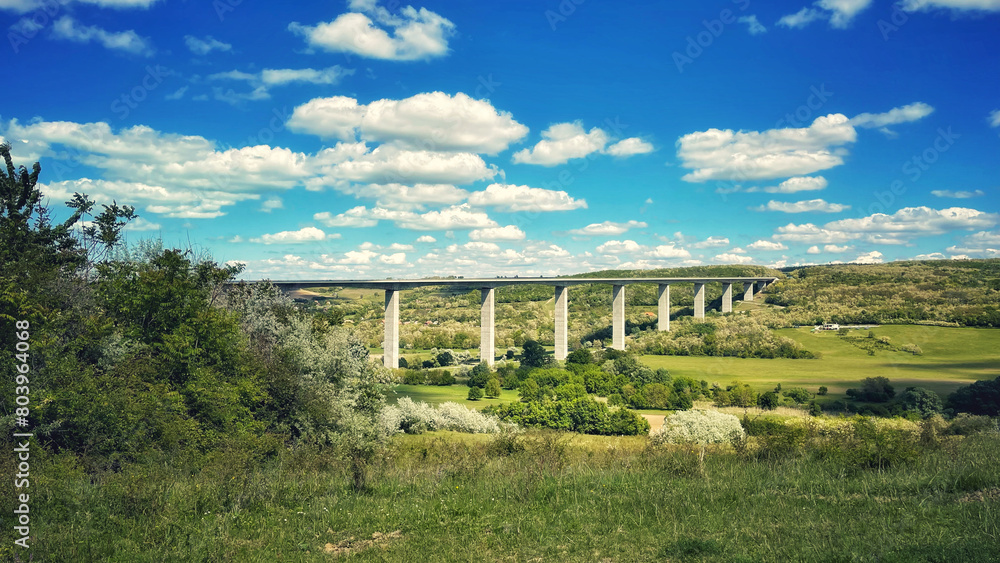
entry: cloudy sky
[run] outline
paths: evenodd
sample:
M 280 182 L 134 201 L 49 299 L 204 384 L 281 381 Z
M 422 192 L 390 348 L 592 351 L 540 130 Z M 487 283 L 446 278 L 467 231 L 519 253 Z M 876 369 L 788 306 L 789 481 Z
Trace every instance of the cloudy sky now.
M 135 206 L 141 218 L 130 227 L 129 241 L 160 236 L 166 245 L 208 250 L 217 261 L 243 261 L 246 279 L 418 277 L 428 275 L 551 275 L 612 268 L 647 268 L 707 264 L 784 265 L 1000 256 L 1000 0 L 836 0 L 763 2 L 728 0 L 689 3 L 556 0 L 473 2 L 455 0 L 279 2 L 140 0 L 0 0 L 0 20 L 6 30 L 5 85 L 0 104 L 0 136 L 11 142 L 18 163 L 41 162 L 43 191 L 59 207 L 74 191 Z

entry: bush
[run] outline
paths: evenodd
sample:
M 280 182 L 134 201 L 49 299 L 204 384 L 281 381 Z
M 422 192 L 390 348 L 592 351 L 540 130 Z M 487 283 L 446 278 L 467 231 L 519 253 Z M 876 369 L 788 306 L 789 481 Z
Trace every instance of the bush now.
M 921 387 L 908 387 L 900 397 L 901 406 L 905 409 L 919 414 L 923 418 L 928 418 L 943 411 L 943 406 L 940 397 L 934 392 Z
M 812 416 L 820 416 L 822 413 L 822 408 L 820 404 L 814 401 L 810 403 L 809 414 Z
M 453 365 L 456 362 L 454 353 L 450 350 L 445 350 L 438 353 L 435 359 L 438 365 L 442 367 Z
M 481 399 L 484 395 L 483 389 L 479 387 L 470 387 L 467 398 L 469 400 L 473 400 L 473 401 Z
M 472 369 L 469 373 L 469 378 L 466 384 L 471 387 L 485 387 L 492 374 L 491 370 L 487 362 L 483 361 L 472 368 Z
M 782 395 L 790 398 L 799 404 L 804 404 L 812 399 L 812 394 L 804 388 L 797 387 L 787 389 L 782 392 Z
M 758 406 L 763 409 L 768 410 L 773 410 L 779 405 L 779 399 L 777 393 L 770 391 L 760 395 L 758 398 Z
M 828 388 L 825 386 L 820 386 L 818 389 L 817 395 L 822 396 L 824 396 L 828 394 Z
M 426 373 L 420 370 L 409 370 L 409 369 L 404 372 L 403 383 L 409 385 L 420 385 L 425 383 L 427 378 Z
M 593 363 L 593 355 L 587 348 L 580 348 L 568 354 L 566 360 L 566 364 L 588 365 Z
M 886 377 L 879 376 L 862 380 L 862 387 L 859 389 L 847 389 L 847 395 L 856 401 L 882 403 L 887 402 L 895 396 L 895 392 L 889 381 Z
M 486 397 L 491 398 L 496 398 L 500 396 L 501 392 L 501 385 L 499 380 L 495 377 L 491 377 L 487 382 L 485 386 L 485 393 Z
M 521 366 L 532 367 L 541 367 L 550 363 L 550 360 L 541 344 L 533 340 L 529 340 L 524 343 L 521 362 Z
M 712 410 L 690 410 L 676 413 L 666 418 L 662 427 L 651 434 L 651 440 L 653 444 L 676 443 L 694 443 L 699 444 L 722 443 L 729 443 L 744 438 L 745 432 L 739 419 L 735 416 Z
M 992 380 L 978 381 L 970 385 L 962 387 L 957 390 L 948 397 L 948 407 L 954 411 L 987 416 L 1000 416 L 1000 376 Z
M 947 430 L 947 434 L 956 435 L 970 435 L 982 432 L 1000 430 L 997 423 L 989 417 L 980 415 L 972 415 L 965 413 L 961 413 L 950 422 Z
M 426 373 L 426 384 L 431 385 L 447 386 L 455 383 L 455 378 L 448 370 L 432 370 Z

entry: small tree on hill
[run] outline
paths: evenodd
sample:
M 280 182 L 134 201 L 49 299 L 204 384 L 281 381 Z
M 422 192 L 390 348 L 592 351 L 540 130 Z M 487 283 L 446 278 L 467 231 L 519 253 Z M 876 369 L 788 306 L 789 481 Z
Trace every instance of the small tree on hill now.
M 472 401 L 478 400 L 482 398 L 484 394 L 483 389 L 479 387 L 471 387 L 468 394 L 467 399 Z
M 888 378 L 881 376 L 862 380 L 862 385 L 860 389 L 847 389 L 847 395 L 855 400 L 865 402 L 887 402 L 895 396 L 894 388 L 890 384 Z
M 541 367 L 548 364 L 550 360 L 541 344 L 533 340 L 529 340 L 524 343 L 521 362 L 521 366 L 532 367 Z
M 485 386 L 485 395 L 490 398 L 496 398 L 500 396 L 501 392 L 501 385 L 499 380 L 495 377 L 491 377 L 488 381 Z

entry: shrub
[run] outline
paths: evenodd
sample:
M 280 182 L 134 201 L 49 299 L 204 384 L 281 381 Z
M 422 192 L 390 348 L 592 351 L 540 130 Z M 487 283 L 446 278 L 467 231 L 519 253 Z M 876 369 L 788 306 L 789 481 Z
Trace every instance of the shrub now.
M 445 350 L 440 352 L 439 352 L 435 358 L 437 365 L 443 367 L 455 364 L 455 356 L 451 350 Z
M 861 389 L 847 389 L 847 395 L 856 401 L 881 403 L 886 402 L 893 398 L 895 394 L 894 388 L 890 385 L 889 380 L 883 376 L 863 379 Z
M 970 385 L 962 387 L 957 390 L 948 397 L 948 407 L 954 411 L 987 416 L 1000 416 L 1000 376 L 992 380 L 978 381 Z
M 779 405 L 779 399 L 777 393 L 770 391 L 760 395 L 758 398 L 758 406 L 763 409 L 768 410 L 773 410 Z
M 473 401 L 481 399 L 484 395 L 483 389 L 479 387 L 470 387 L 467 398 L 469 400 L 473 400 Z
M 487 362 L 483 361 L 472 368 L 472 369 L 469 373 L 469 378 L 466 384 L 471 387 L 485 387 L 492 373 L 490 368 Z
M 947 430 L 947 434 L 958 435 L 969 435 L 987 431 L 995 431 L 999 430 L 996 422 L 989 417 L 980 415 L 972 415 L 965 413 L 961 413 L 954 418 L 950 423 Z
M 593 354 L 586 348 L 580 348 L 570 353 L 565 360 L 567 365 L 570 364 L 587 365 L 593 363 Z
M 810 403 L 809 412 L 810 416 L 820 416 L 822 413 L 822 408 L 820 404 L 814 401 Z
M 738 417 L 712 410 L 690 410 L 676 413 L 666 418 L 662 427 L 651 434 L 651 440 L 654 444 L 673 443 L 694 443 L 699 444 L 722 443 L 730 443 L 745 436 L 745 432 Z
M 918 413 L 922 418 L 927 418 L 942 412 L 943 408 L 942 402 L 939 396 L 934 392 L 921 387 L 908 387 L 900 397 L 900 403 L 906 410 Z
M 789 397 L 797 403 L 800 404 L 804 404 L 812 399 L 812 394 L 804 388 L 798 387 L 786 389 L 782 393 L 783 396 Z
M 533 340 L 528 340 L 524 343 L 522 355 L 521 365 L 528 367 L 541 367 L 550 363 L 550 360 L 541 344 Z
M 404 372 L 403 383 L 409 385 L 417 385 L 424 384 L 427 378 L 425 372 L 418 370 L 409 370 L 409 369 Z
M 487 382 L 485 386 L 485 393 L 486 397 L 493 398 L 499 397 L 501 393 L 501 385 L 499 380 L 495 377 L 491 377 Z
M 825 386 L 820 386 L 818 389 L 817 395 L 822 396 L 824 396 L 828 394 L 828 388 Z
M 398 367 L 404 369 L 409 367 L 409 363 L 405 357 L 400 356 L 398 359 Z

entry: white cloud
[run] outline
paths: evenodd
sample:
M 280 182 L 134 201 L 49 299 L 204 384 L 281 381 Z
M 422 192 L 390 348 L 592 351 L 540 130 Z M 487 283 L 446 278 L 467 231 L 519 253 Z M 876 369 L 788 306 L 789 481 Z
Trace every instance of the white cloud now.
M 941 210 L 937 210 L 926 207 L 910 207 L 901 209 L 891 215 L 878 213 L 867 217 L 856 219 L 844 219 L 826 224 L 826 228 L 853 233 L 879 233 L 898 236 L 902 235 L 921 236 L 940 234 L 953 230 L 983 228 L 995 226 L 1000 220 L 1000 215 L 979 211 L 974 209 L 953 207 Z
M 476 206 L 492 207 L 505 211 L 562 211 L 588 207 L 585 200 L 572 198 L 567 192 L 559 190 L 550 190 L 520 185 L 494 183 L 484 190 L 471 193 L 468 200 L 470 204 Z
M 825 189 L 828 184 L 826 179 L 821 176 L 816 176 L 812 177 L 792 177 L 782 182 L 777 186 L 771 186 L 764 188 L 763 192 L 772 193 L 782 193 L 786 194 L 804 191 L 813 191 Z
M 155 223 L 147 220 L 142 217 L 138 217 L 130 222 L 124 227 L 124 231 L 132 231 L 136 232 L 158 230 L 163 227 L 158 223 Z
M 339 238 L 339 235 L 328 235 L 320 229 L 313 227 L 307 227 L 296 231 L 284 231 L 272 234 L 265 234 L 259 237 L 251 238 L 249 242 L 267 244 L 288 244 L 314 242 L 325 240 L 328 238 Z
M 411 151 L 382 146 L 370 151 L 364 143 L 350 144 L 338 143 L 336 147 L 321 151 L 315 156 L 319 174 L 315 184 L 311 185 L 311 189 L 320 189 L 324 186 L 344 181 L 379 184 L 465 184 L 493 178 L 499 171 L 494 167 L 488 167 L 479 155 L 464 152 L 446 153 L 427 151 Z
M 677 142 L 677 153 L 682 162 L 682 166 L 694 170 L 681 178 L 689 182 L 703 182 L 709 180 L 753 180 L 804 175 L 843 164 L 843 146 L 856 141 L 856 132 L 843 114 L 832 114 L 816 118 L 809 127 L 777 129 L 760 132 L 711 129 L 682 136 Z
M 604 150 L 605 154 L 620 157 L 624 157 L 639 154 L 651 153 L 654 149 L 653 145 L 636 137 L 632 137 L 620 141 L 609 146 Z
M 810 247 L 806 250 L 807 254 L 818 254 L 821 252 L 819 247 L 815 245 Z
M 966 255 L 971 255 L 991 258 L 1000 257 L 1000 232 L 979 231 L 979 232 L 964 237 L 959 245 L 955 245 L 947 248 L 947 252 L 955 254 L 960 253 Z
M 191 52 L 200 55 L 205 55 L 212 51 L 216 51 L 228 52 L 232 50 L 232 45 L 218 40 L 209 35 L 202 39 L 189 35 L 184 35 L 185 44 Z
M 590 224 L 585 227 L 568 231 L 569 234 L 584 236 L 598 236 L 619 235 L 624 233 L 633 228 L 646 228 L 648 225 L 644 222 L 632 220 L 623 223 L 608 221 Z
M 709 236 L 706 240 L 689 245 L 692 247 L 700 249 L 705 248 L 714 248 L 728 246 L 731 241 L 727 238 L 723 237 Z
M 993 12 L 1000 11 L 1000 0 L 904 0 L 901 6 L 904 11 L 929 11 L 933 9 L 948 9 L 956 12 L 967 11 L 972 11 Z
M 767 29 L 759 21 L 756 15 L 750 15 L 748 16 L 743 16 L 738 19 L 738 22 L 747 24 L 748 28 L 748 32 L 752 35 L 757 35 L 766 33 Z
M 636 252 L 644 249 L 645 248 L 632 240 L 627 240 L 621 241 L 615 240 L 611 240 L 599 245 L 596 249 L 597 254 L 616 254 L 630 252 Z
M 109 180 L 92 180 L 87 178 L 38 185 L 44 196 L 57 201 L 68 201 L 75 192 L 88 194 L 96 203 L 109 205 L 114 201 L 135 205 L 148 212 L 179 218 L 214 218 L 226 214 L 220 209 L 248 199 L 258 199 L 258 195 L 191 189 L 175 187 L 169 189 L 159 186 L 141 183 Z
M 690 252 L 685 249 L 678 247 L 672 243 L 656 246 L 650 253 L 650 257 L 661 258 L 690 258 L 691 256 Z
M 354 74 L 354 69 L 346 69 L 337 65 L 318 70 L 310 68 L 300 69 L 264 69 L 260 74 L 260 80 L 266 85 L 282 85 L 297 82 L 328 85 L 337 84 L 343 76 Z
M 979 189 L 972 191 L 963 191 L 941 190 L 935 190 L 931 191 L 931 194 L 937 197 L 948 198 L 965 199 L 983 196 L 985 192 Z
M 291 130 L 344 140 L 354 140 L 359 133 L 362 140 L 392 143 L 404 148 L 443 151 L 458 150 L 489 154 L 496 154 L 524 137 L 528 132 L 528 128 L 514 120 L 509 112 L 498 111 L 487 100 L 476 100 L 461 92 L 451 96 L 442 92 L 421 93 L 402 100 L 381 99 L 366 105 L 359 105 L 356 99 L 342 96 L 314 99 L 295 108 L 287 124 Z
M 778 233 L 773 236 L 775 240 L 806 244 L 813 243 L 828 243 L 845 242 L 859 238 L 860 235 L 827 229 L 819 227 L 811 223 L 800 225 L 790 224 L 776 229 Z
M 417 244 L 418 243 L 434 243 L 438 241 L 432 236 L 428 235 L 422 235 L 416 239 Z
M 97 42 L 107 49 L 121 51 L 136 55 L 149 57 L 153 55 L 155 51 L 148 39 L 140 37 L 135 31 L 131 30 L 120 32 L 110 32 L 99 27 L 81 25 L 69 16 L 62 16 L 53 23 L 53 31 L 52 36 L 57 39 L 63 39 L 81 43 Z
M 406 208 L 422 207 L 428 204 L 441 204 L 446 205 L 459 203 L 467 198 L 470 193 L 451 184 L 416 184 L 411 186 L 394 183 L 390 184 L 376 184 L 358 185 L 352 184 L 345 187 L 337 186 L 338 190 L 354 195 L 360 198 L 375 198 L 377 207 Z
M 376 7 L 374 2 L 352 2 L 350 8 L 357 11 L 342 14 L 332 21 L 309 26 L 294 22 L 287 26 L 289 30 L 304 37 L 309 45 L 330 51 L 352 53 L 369 58 L 400 61 L 421 60 L 444 56 L 448 53 L 448 39 L 454 32 L 455 26 L 451 21 L 425 8 L 416 9 L 408 5 L 396 15 L 383 8 Z
M 713 261 L 720 263 L 731 264 L 747 264 L 753 262 L 753 258 L 744 254 L 732 253 L 722 253 L 724 254 L 719 254 L 713 257 Z
M 813 4 L 821 9 L 806 7 L 794 14 L 784 16 L 776 24 L 791 28 L 801 28 L 814 21 L 821 19 L 829 19 L 831 27 L 845 29 L 857 14 L 865 9 L 870 5 L 872 0 L 819 0 Z
M 389 251 L 413 251 L 414 249 L 413 245 L 407 244 L 396 243 L 392 243 L 389 247 Z
M 264 212 L 269 213 L 274 210 L 283 208 L 283 203 L 281 199 L 277 197 L 268 197 L 261 205 L 260 211 Z
M 515 225 L 507 225 L 509 226 L 473 230 L 469 234 L 470 239 L 476 241 L 511 241 L 522 240 L 526 238 L 526 234 Z
M 786 15 L 779 19 L 776 25 L 792 28 L 802 28 L 814 21 L 825 18 L 824 14 L 820 11 L 809 7 L 805 7 L 793 14 Z
M 935 109 L 931 106 L 922 102 L 916 102 L 911 104 L 895 108 L 883 113 L 863 113 L 856 116 L 850 120 L 851 125 L 858 127 L 869 128 L 885 128 L 885 126 L 916 121 L 930 115 Z
M 172 93 L 164 96 L 164 99 L 169 100 L 177 100 L 182 99 L 187 91 L 189 90 L 190 86 L 186 85 L 181 87 Z
M 378 259 L 381 263 L 393 265 L 402 265 L 407 263 L 406 258 L 406 254 L 402 252 L 398 252 L 390 255 L 383 255 Z
M 314 214 L 314 219 L 328 226 L 361 227 L 375 226 L 381 220 L 393 221 L 400 228 L 416 230 L 480 229 L 499 226 L 484 213 L 472 210 L 468 203 L 423 213 L 417 213 L 410 211 L 393 210 L 377 207 L 369 209 L 363 206 L 356 207 L 335 216 L 327 212 Z
M 840 212 L 850 208 L 850 206 L 841 204 L 829 203 L 822 199 L 814 199 L 795 202 L 782 202 L 771 200 L 767 204 L 752 208 L 751 209 L 758 211 L 777 211 L 787 213 L 813 212 L 832 213 Z
M 861 264 L 878 264 L 883 262 L 883 254 L 878 251 L 872 251 L 867 253 L 860 255 L 852 261 L 852 263 Z
M 1000 127 L 1000 109 L 990 112 L 988 120 L 991 127 Z M 998 4 L 1000 4 L 1000 0 L 998 0 Z
M 552 125 L 542 133 L 543 140 L 539 141 L 533 148 L 521 150 L 513 154 L 513 162 L 551 166 L 562 164 L 571 159 L 585 157 L 592 153 L 602 150 L 608 141 L 608 134 L 599 128 L 593 128 L 586 133 L 580 121 L 569 123 L 561 123 Z
M 758 240 L 748 245 L 748 248 L 756 250 L 771 251 L 786 250 L 787 246 L 779 242 L 775 242 L 764 240 Z
M 843 246 L 839 246 L 831 244 L 824 245 L 824 252 L 835 253 L 842 253 L 848 251 L 854 247 L 845 245 Z

